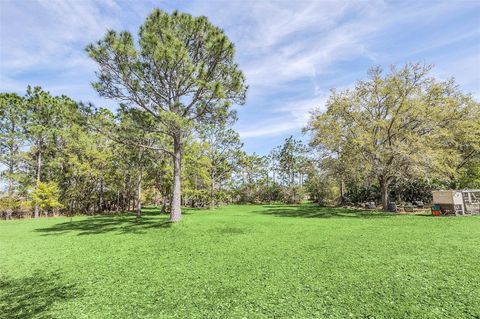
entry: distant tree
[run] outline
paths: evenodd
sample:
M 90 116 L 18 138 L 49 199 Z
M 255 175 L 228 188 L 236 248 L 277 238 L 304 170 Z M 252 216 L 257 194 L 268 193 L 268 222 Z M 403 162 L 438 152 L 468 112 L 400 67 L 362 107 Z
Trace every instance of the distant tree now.
M 307 162 L 306 158 L 307 150 L 306 146 L 300 141 L 294 139 L 291 135 L 289 138 L 285 139 L 284 144 L 278 147 L 276 154 L 278 162 L 278 168 L 284 179 L 284 181 L 288 186 L 292 186 L 296 184 L 303 184 L 303 176 L 307 168 Z
M 480 151 L 476 155 L 471 157 L 470 160 L 465 163 L 459 170 L 460 175 L 456 179 L 456 188 L 460 189 L 465 188 L 480 189 Z
M 278 177 L 277 173 L 280 169 L 279 160 L 279 147 L 276 147 L 270 151 L 266 158 L 267 167 L 269 172 L 271 172 L 271 181 L 275 184 L 277 181 L 277 177 Z M 269 177 L 268 173 L 266 177 Z
M 231 116 L 230 106 L 232 102 L 242 104 L 245 99 L 246 89 L 244 77 L 238 66 L 234 61 L 234 47 L 222 30 L 212 25 L 206 17 L 196 17 L 175 11 L 171 15 L 156 8 L 148 17 L 139 32 L 139 45 L 135 46 L 133 36 L 128 32 L 109 31 L 104 38 L 86 49 L 91 58 L 97 62 L 99 67 L 98 81 L 92 84 L 101 96 L 118 100 L 130 107 L 142 110 L 149 119 L 144 125 L 147 130 L 166 134 L 171 140 L 171 148 L 156 147 L 157 150 L 166 152 L 173 157 L 174 167 L 173 191 L 171 205 L 171 221 L 178 221 L 181 217 L 181 162 L 184 139 L 190 135 L 191 130 L 208 122 L 211 123 Z
M 194 207 L 204 207 L 208 205 L 210 199 L 209 195 L 209 191 L 211 183 L 210 179 L 211 163 L 207 156 L 208 144 L 205 142 L 192 137 L 186 140 L 184 149 L 185 155 L 183 156 L 182 167 L 182 184 L 184 187 L 184 203 L 189 204 Z
M 6 169 L 1 175 L 6 178 L 8 187 L 7 189 L 9 196 L 13 195 L 14 190 L 21 158 L 21 148 L 25 142 L 25 129 L 26 119 L 25 104 L 23 98 L 14 93 L 0 93 L 0 164 L 5 165 Z
M 152 158 L 150 152 L 153 152 L 150 148 L 154 145 L 161 145 L 160 138 L 158 133 L 150 133 L 141 129 L 145 125 L 141 125 L 145 119 L 143 113 L 135 109 L 130 109 L 122 105 L 122 106 L 117 114 L 117 124 L 111 133 L 117 136 L 113 139 L 127 146 L 124 154 L 130 159 L 129 162 L 133 165 L 131 170 L 136 176 L 136 202 L 135 209 L 137 217 L 141 217 L 141 205 L 142 183 L 144 172 L 144 168 Z
M 116 173 L 116 169 L 120 170 L 122 161 L 115 162 L 115 145 L 103 135 L 91 129 L 91 121 L 97 120 L 84 117 L 78 107 L 73 107 L 65 118 L 66 124 L 62 129 L 57 131 L 57 137 L 55 143 L 56 150 L 49 162 L 49 176 L 48 180 L 57 182 L 60 190 L 60 200 L 69 212 L 81 212 L 88 213 L 105 211 L 107 202 L 112 201 L 111 197 L 115 196 L 113 188 L 118 186 L 117 182 L 120 178 Z
M 400 69 L 392 67 L 390 73 L 384 74 L 381 68 L 370 69 L 368 80 L 359 81 L 354 89 L 340 92 L 333 91 L 327 103 L 327 112 L 318 111 L 313 114 L 308 127 L 312 134 L 312 145 L 316 146 L 334 158 L 342 157 L 346 159 L 343 163 L 353 166 L 348 169 L 365 172 L 377 180 L 381 189 L 382 207 L 387 210 L 389 189 L 393 180 L 398 177 L 417 177 L 427 173 L 447 176 L 454 174 L 464 154 L 458 144 L 470 143 L 469 148 L 478 149 L 479 139 L 472 138 L 466 139 L 459 138 L 474 127 L 472 113 L 480 105 L 469 96 L 460 92 L 453 80 L 437 81 L 429 76 L 432 66 L 419 64 L 408 64 Z M 478 130 L 467 134 L 478 136 Z
M 30 148 L 29 152 L 31 161 L 32 173 L 31 175 L 36 182 L 42 181 L 43 169 L 46 165 L 47 161 L 47 155 L 51 155 L 56 152 L 55 143 L 61 135 L 67 116 L 76 103 L 67 97 L 63 96 L 56 97 L 38 87 L 31 88 L 29 85 L 25 99 L 28 120 L 26 126 L 26 135 Z M 35 206 L 35 217 L 39 216 L 39 206 Z
M 451 150 L 449 156 L 451 160 L 449 164 L 453 167 L 449 172 L 448 180 L 450 187 L 458 189 L 465 188 L 480 188 L 480 103 L 476 102 L 472 102 L 469 106 L 462 111 L 460 121 L 457 120 L 458 125 L 452 127 L 446 134 L 444 138 L 445 147 Z
M 240 153 L 243 146 L 238 133 L 222 124 L 215 125 L 211 124 L 204 127 L 200 133 L 201 138 L 207 143 L 206 155 L 210 162 L 210 167 L 209 171 L 210 179 L 210 207 L 215 208 L 215 191 L 219 188 L 222 181 L 227 181 L 238 163 L 241 156 Z
M 37 180 L 35 188 L 31 191 L 32 203 L 35 207 L 38 207 L 46 213 L 50 210 L 56 209 L 62 207 L 62 205 L 59 201 L 59 192 L 58 185 L 54 182 L 46 182 L 46 183 Z

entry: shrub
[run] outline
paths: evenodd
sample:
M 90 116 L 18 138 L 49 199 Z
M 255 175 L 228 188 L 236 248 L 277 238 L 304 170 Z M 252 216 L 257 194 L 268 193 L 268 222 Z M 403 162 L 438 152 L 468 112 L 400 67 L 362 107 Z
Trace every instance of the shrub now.
M 30 209 L 29 211 L 30 206 L 28 202 L 19 197 L 13 196 L 4 196 L 0 198 L 0 218 L 10 219 L 11 218 L 19 218 L 31 215 Z
M 305 190 L 302 186 L 296 185 L 291 185 L 293 186 L 288 186 L 283 188 L 282 191 L 282 202 L 286 203 L 287 204 L 298 204 L 305 200 L 306 194 Z
M 32 199 L 31 203 L 32 207 L 35 206 L 39 206 L 43 211 L 47 212 L 64 207 L 59 201 L 59 191 L 58 184 L 54 182 L 45 182 L 37 181 L 35 188 L 32 190 L 31 195 Z
M 319 175 L 311 176 L 307 181 L 306 185 L 306 189 L 310 195 L 310 199 L 317 203 L 321 205 L 334 205 L 338 204 L 340 196 L 340 191 L 338 186 L 336 182 L 332 178 L 326 177 Z

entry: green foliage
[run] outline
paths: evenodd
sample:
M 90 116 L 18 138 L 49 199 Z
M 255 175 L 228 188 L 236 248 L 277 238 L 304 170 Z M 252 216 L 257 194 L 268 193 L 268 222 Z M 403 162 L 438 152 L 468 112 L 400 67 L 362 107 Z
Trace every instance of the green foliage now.
M 302 142 L 294 139 L 291 135 L 290 137 L 286 138 L 283 144 L 272 150 L 267 158 L 269 169 L 277 173 L 278 178 L 281 179 L 282 184 L 289 186 L 298 185 L 303 185 L 303 178 L 308 173 L 311 168 L 311 163 L 307 156 L 309 150 Z
M 306 199 L 306 194 L 305 190 L 302 186 L 298 185 L 294 185 L 290 186 L 287 186 L 282 188 L 282 202 L 288 204 L 298 204 L 302 202 Z
M 0 198 L 0 212 L 11 212 L 20 209 L 21 205 L 21 203 L 20 199 L 13 196 L 3 196 L 1 197 Z
M 12 196 L 16 185 L 21 178 L 18 170 L 21 164 L 23 152 L 21 150 L 24 145 L 25 137 L 26 112 L 24 99 L 15 93 L 0 93 L 0 165 L 4 165 L 7 169 L 0 174 L 0 177 L 4 177 L 8 182 L 8 194 Z
M 205 148 L 205 155 L 209 162 L 208 168 L 210 196 L 209 205 L 212 209 L 218 201 L 216 200 L 224 201 L 226 198 L 222 194 L 222 189 L 226 187 L 226 182 L 230 179 L 235 169 L 239 167 L 240 161 L 243 155 L 241 149 L 243 146 L 238 133 L 227 127 L 226 123 L 206 125 L 201 131 L 200 138 L 206 143 Z
M 371 69 L 366 80 L 358 82 L 353 90 L 333 91 L 327 103 L 327 111 L 313 114 L 308 129 L 312 134 L 311 144 L 321 150 L 330 160 L 338 162 L 336 171 L 354 171 L 356 176 L 376 181 L 382 190 L 382 200 L 385 210 L 388 200 L 389 187 L 395 179 L 404 178 L 413 179 L 422 178 L 427 174 L 432 178 L 444 179 L 454 181 L 460 170 L 480 149 L 480 128 L 478 123 L 480 104 L 470 96 L 462 93 L 452 80 L 439 82 L 430 76 L 431 66 L 419 64 L 408 64 L 400 69 L 393 67 L 390 72 L 385 74 L 381 68 Z
M 332 178 L 319 173 L 315 173 L 310 175 L 306 183 L 305 188 L 309 195 L 311 200 L 321 205 L 335 205 L 339 204 L 340 196 L 340 191 L 335 179 Z
M 236 156 L 237 160 L 235 172 L 233 175 L 233 201 L 240 203 L 264 203 L 279 202 L 292 204 L 301 202 L 307 198 L 306 190 L 304 186 L 312 169 L 312 162 L 308 156 L 309 149 L 300 141 L 294 140 L 293 137 L 288 137 L 284 143 L 272 150 L 268 156 L 249 155 L 240 153 Z
M 455 188 L 460 189 L 468 188 L 473 189 L 480 189 L 480 151 L 476 152 L 478 153 L 472 155 L 470 159 L 460 168 L 460 176 L 456 178 L 455 184 Z
M 422 201 L 425 203 L 430 203 L 432 200 L 432 190 L 446 189 L 448 186 L 433 180 L 411 179 L 401 179 L 396 181 L 392 184 L 390 195 L 393 201 L 400 203 L 411 203 L 414 201 Z
M 283 187 L 279 183 L 274 183 L 265 179 L 261 179 L 254 182 L 250 182 L 242 184 L 236 188 L 232 192 L 232 196 L 233 202 L 240 203 L 269 203 L 282 202 L 284 199 Z
M 30 208 L 30 202 L 29 202 L 23 198 L 13 195 L 7 195 L 5 196 L 0 196 L 0 219 L 4 219 L 30 217 L 31 213 Z
M 221 29 L 211 24 L 206 17 L 196 17 L 175 11 L 171 15 L 159 9 L 154 9 L 139 29 L 138 46 L 134 42 L 134 38 L 128 31 L 120 32 L 110 31 L 99 41 L 86 47 L 89 56 L 99 65 L 98 81 L 92 84 L 100 95 L 121 102 L 126 110 L 136 113 L 135 122 L 137 130 L 165 134 L 170 141 L 170 149 L 156 146 L 155 149 L 171 155 L 173 159 L 174 175 L 172 189 L 173 194 L 171 216 L 172 220 L 178 220 L 181 216 L 180 204 L 181 190 L 181 161 L 183 145 L 194 129 L 199 130 L 205 124 L 223 122 L 233 117 L 234 113 L 231 109 L 231 103 L 244 104 L 247 88 L 243 74 L 234 60 L 235 52 L 233 45 Z
M 187 188 L 184 192 L 184 200 L 189 206 L 194 207 L 206 207 L 210 204 L 211 198 L 210 191 L 207 189 L 191 189 Z
M 32 205 L 34 206 L 38 206 L 45 211 L 49 211 L 63 207 L 63 206 L 59 201 L 59 191 L 58 184 L 54 182 L 46 182 L 36 181 L 36 187 L 31 191 Z
M 377 185 L 361 186 L 354 184 L 348 186 L 348 190 L 345 195 L 345 202 L 353 204 L 358 204 L 368 202 L 373 202 L 378 203 L 381 199 L 381 193 L 380 189 Z
M 315 205 L 288 206 L 280 205 L 247 205 L 222 207 L 212 211 L 190 209 L 180 224 L 168 224 L 168 216 L 158 214 L 158 210 L 144 210 L 144 217 L 138 221 L 133 214 L 43 219 L 34 222 L 21 220 L 0 222 L 0 318 L 207 318 L 426 318 L 430 319 L 475 318 L 480 312 L 480 300 L 476 296 L 480 282 L 477 268 L 458 265 L 479 265 L 480 216 L 465 218 L 438 218 L 360 212 L 347 209 L 319 207 Z
M 422 201 L 425 203 L 431 202 L 432 198 L 432 191 L 435 190 L 448 188 L 448 186 L 437 181 L 416 179 L 398 179 L 391 184 L 389 196 L 392 202 L 396 202 L 398 204 L 410 204 L 414 201 Z M 367 186 L 360 186 L 353 183 L 348 186 L 348 190 L 345 195 L 345 200 L 347 203 L 356 204 L 368 202 L 372 201 L 378 203 L 381 199 L 381 191 L 378 185 L 375 184 Z

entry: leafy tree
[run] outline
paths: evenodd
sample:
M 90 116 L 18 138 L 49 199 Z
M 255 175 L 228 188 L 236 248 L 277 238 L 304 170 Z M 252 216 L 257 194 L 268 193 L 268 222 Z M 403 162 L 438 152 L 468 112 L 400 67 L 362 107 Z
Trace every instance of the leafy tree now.
M 463 188 L 480 189 L 480 151 L 475 156 L 471 156 L 468 161 L 459 168 L 459 175 L 456 179 L 456 188 L 461 189 Z
M 25 140 L 25 127 L 26 117 L 25 106 L 23 98 L 14 93 L 0 93 L 0 164 L 6 165 L 6 171 L 1 174 L 6 177 L 8 184 L 8 192 L 9 196 L 12 196 L 14 191 L 16 181 L 18 178 L 18 171 L 21 159 L 21 148 L 24 144 Z
M 276 153 L 278 162 L 278 169 L 286 187 L 283 192 L 285 201 L 289 203 L 293 203 L 300 202 L 303 198 L 304 190 L 302 189 L 303 181 L 308 169 L 308 161 L 306 156 L 307 150 L 306 146 L 300 141 L 294 139 L 291 136 L 285 140 L 284 144 L 279 147 Z
M 38 207 L 43 210 L 47 213 L 50 210 L 59 208 L 63 206 L 59 201 L 59 192 L 58 185 L 54 182 L 45 182 L 37 181 L 35 188 L 31 191 L 32 203 L 35 207 Z
M 56 149 L 55 144 L 59 137 L 64 126 L 66 117 L 77 104 L 67 97 L 63 96 L 57 97 L 52 96 L 49 92 L 44 91 L 39 87 L 32 88 L 29 85 L 25 99 L 28 120 L 26 126 L 26 135 L 30 148 L 29 152 L 31 156 L 32 177 L 37 182 L 41 181 L 44 174 L 43 169 L 46 165 L 48 157 L 55 153 Z M 39 207 L 35 206 L 35 217 L 38 217 L 39 211 Z
M 429 76 L 432 66 L 419 64 L 408 64 L 400 69 L 393 67 L 386 75 L 380 67 L 371 69 L 367 80 L 359 81 L 353 90 L 333 91 L 327 103 L 327 112 L 317 111 L 311 118 L 308 129 L 312 132 L 312 145 L 316 146 L 332 157 L 347 156 L 349 164 L 354 165 L 354 170 L 366 172 L 378 181 L 380 187 L 383 208 L 387 210 L 388 202 L 389 188 L 395 178 L 402 177 L 414 178 L 428 173 L 446 176 L 454 174 L 463 155 L 458 147 L 451 147 L 461 142 L 455 136 L 461 136 L 464 129 L 470 126 L 464 123 L 472 121 L 470 113 L 479 106 L 471 97 L 460 92 L 453 80 L 438 81 Z
M 239 158 L 237 169 L 233 177 L 237 186 L 236 191 L 237 198 L 236 201 L 241 202 L 261 202 L 264 197 L 262 195 L 262 191 L 267 183 L 266 178 L 268 170 L 266 157 L 260 156 L 256 154 L 248 155 L 242 152 Z
M 238 164 L 238 161 L 241 156 L 240 154 L 243 144 L 240 140 L 239 134 L 233 130 L 227 128 L 225 124 L 221 124 L 217 125 L 206 125 L 202 130 L 200 136 L 207 144 L 206 148 L 207 156 L 210 162 L 209 176 L 210 182 L 210 206 L 211 208 L 215 207 L 215 193 L 221 186 L 222 181 L 228 180 L 233 171 Z
M 184 202 L 188 201 L 190 205 L 194 207 L 199 206 L 206 206 L 209 202 L 209 185 L 211 184 L 209 172 L 211 171 L 211 163 L 207 155 L 208 146 L 206 142 L 189 138 L 185 144 L 185 155 L 183 156 L 182 167 L 184 168 L 182 171 L 182 182 L 184 186 L 185 193 L 188 195 L 184 197 Z
M 77 120 L 72 116 L 69 118 L 70 124 L 61 131 L 61 137 L 59 142 L 57 142 L 57 150 L 54 158 L 50 161 L 51 179 L 56 181 L 59 185 L 60 189 L 60 197 L 66 208 L 70 211 L 90 213 L 104 210 L 108 201 L 109 196 L 113 196 L 111 188 L 116 184 L 116 180 L 120 178 L 115 172 L 114 153 L 115 149 L 110 141 L 104 136 L 90 129 L 86 119 Z M 78 110 L 76 115 L 80 116 Z
M 234 47 L 221 29 L 212 25 L 206 17 L 196 17 L 175 11 L 171 15 L 155 8 L 140 28 L 138 46 L 135 46 L 133 36 L 128 32 L 109 31 L 103 39 L 94 44 L 89 45 L 86 50 L 99 65 L 98 80 L 93 85 L 101 96 L 118 100 L 131 108 L 140 109 L 149 120 L 142 123 L 147 130 L 166 134 L 171 140 L 171 148 L 156 147 L 157 150 L 166 152 L 173 157 L 174 169 L 173 190 L 171 208 L 171 221 L 178 221 L 181 217 L 181 160 L 184 141 L 193 128 L 197 128 L 206 123 L 225 119 L 231 115 L 230 106 L 232 102 L 240 104 L 244 102 L 246 90 L 244 77 L 234 60 Z
M 131 110 L 122 105 L 117 115 L 118 124 L 115 130 L 116 135 L 116 140 L 120 140 L 124 144 L 128 146 L 125 150 L 126 155 L 132 164 L 132 171 L 136 177 L 136 202 L 135 209 L 137 217 L 141 217 L 141 207 L 142 181 L 144 173 L 144 168 L 152 158 L 151 149 L 149 148 L 153 145 L 160 145 L 161 138 L 156 133 L 149 133 L 144 130 L 137 129 L 138 123 L 143 120 L 143 115 L 134 109 Z M 136 142 L 141 141 L 141 146 Z
M 452 160 L 449 164 L 454 167 L 449 176 L 449 187 L 458 189 L 465 188 L 480 188 L 480 103 L 476 102 L 472 102 L 467 107 L 462 110 L 461 119 L 458 123 L 459 125 L 452 127 L 450 131 L 446 132 L 444 139 L 445 147 L 453 150 L 450 155 Z
M 291 136 L 286 138 L 283 145 L 279 146 L 270 153 L 269 158 L 270 166 L 277 171 L 283 180 L 283 183 L 288 186 L 292 186 L 296 184 L 302 185 L 303 183 L 304 176 L 307 172 L 309 167 L 309 162 L 306 155 L 308 151 L 307 147 L 300 141 L 295 139 Z

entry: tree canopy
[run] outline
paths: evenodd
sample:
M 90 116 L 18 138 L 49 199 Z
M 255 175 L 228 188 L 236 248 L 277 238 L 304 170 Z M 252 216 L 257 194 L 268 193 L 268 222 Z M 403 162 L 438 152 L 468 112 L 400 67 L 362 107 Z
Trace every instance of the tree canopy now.
M 135 45 L 133 36 L 128 32 L 109 31 L 102 40 L 90 45 L 86 49 L 91 58 L 97 62 L 99 68 L 97 82 L 93 83 L 94 87 L 102 96 L 120 101 L 127 107 L 141 110 L 146 119 L 138 123 L 140 128 L 149 132 L 165 133 L 171 140 L 170 149 L 156 148 L 172 155 L 174 160 L 173 194 L 171 206 L 171 220 L 175 221 L 181 218 L 181 160 L 184 141 L 193 129 L 197 129 L 206 123 L 221 122 L 233 115 L 230 107 L 232 103 L 243 104 L 247 90 L 243 74 L 234 60 L 235 52 L 233 45 L 221 29 L 211 24 L 206 17 L 196 17 L 175 11 L 171 14 L 155 8 L 140 28 L 138 45 Z
M 302 138 L 291 136 L 262 154 L 247 154 L 243 149 L 243 142 L 233 126 L 238 117 L 233 106 L 245 104 L 247 91 L 246 80 L 235 58 L 235 48 L 224 31 L 202 16 L 196 17 L 175 11 L 170 13 L 155 8 L 148 16 L 135 36 L 126 31 L 108 31 L 104 37 L 86 47 L 86 52 L 98 67 L 93 87 L 101 96 L 119 102 L 114 110 L 76 101 L 64 95 L 54 95 L 38 86 L 28 86 L 24 94 L 4 92 L 0 94 L 0 185 L 5 191 L 0 193 L 0 209 L 11 216 L 14 211 L 35 215 L 134 211 L 140 219 L 142 204 L 151 204 L 170 214 L 170 221 L 180 221 L 182 206 L 214 208 L 225 203 L 299 203 L 308 199 L 323 205 L 365 205 L 368 201 L 381 202 L 384 210 L 392 199 L 406 203 L 419 199 L 428 201 L 432 190 L 442 188 L 480 188 L 480 104 L 472 96 L 461 91 L 453 79 L 440 80 L 433 77 L 431 64 L 412 63 L 384 70 L 378 66 L 369 70 L 367 77 L 346 90 L 332 90 L 324 108 L 314 110 L 304 132 L 310 133 L 310 144 L 305 144 Z
M 393 67 L 387 74 L 379 67 L 370 69 L 367 80 L 359 81 L 353 89 L 342 91 L 333 91 L 327 103 L 327 111 L 314 111 L 307 129 L 312 133 L 311 145 L 319 148 L 344 166 L 354 165 L 354 169 L 377 180 L 381 189 L 383 208 L 387 210 L 389 187 L 394 180 L 400 178 L 418 178 L 427 174 L 441 178 L 457 175 L 458 169 L 478 153 L 480 143 L 479 116 L 479 105 L 472 97 L 461 92 L 453 80 L 439 81 L 430 76 L 432 65 L 418 64 L 407 64 L 399 69 Z

